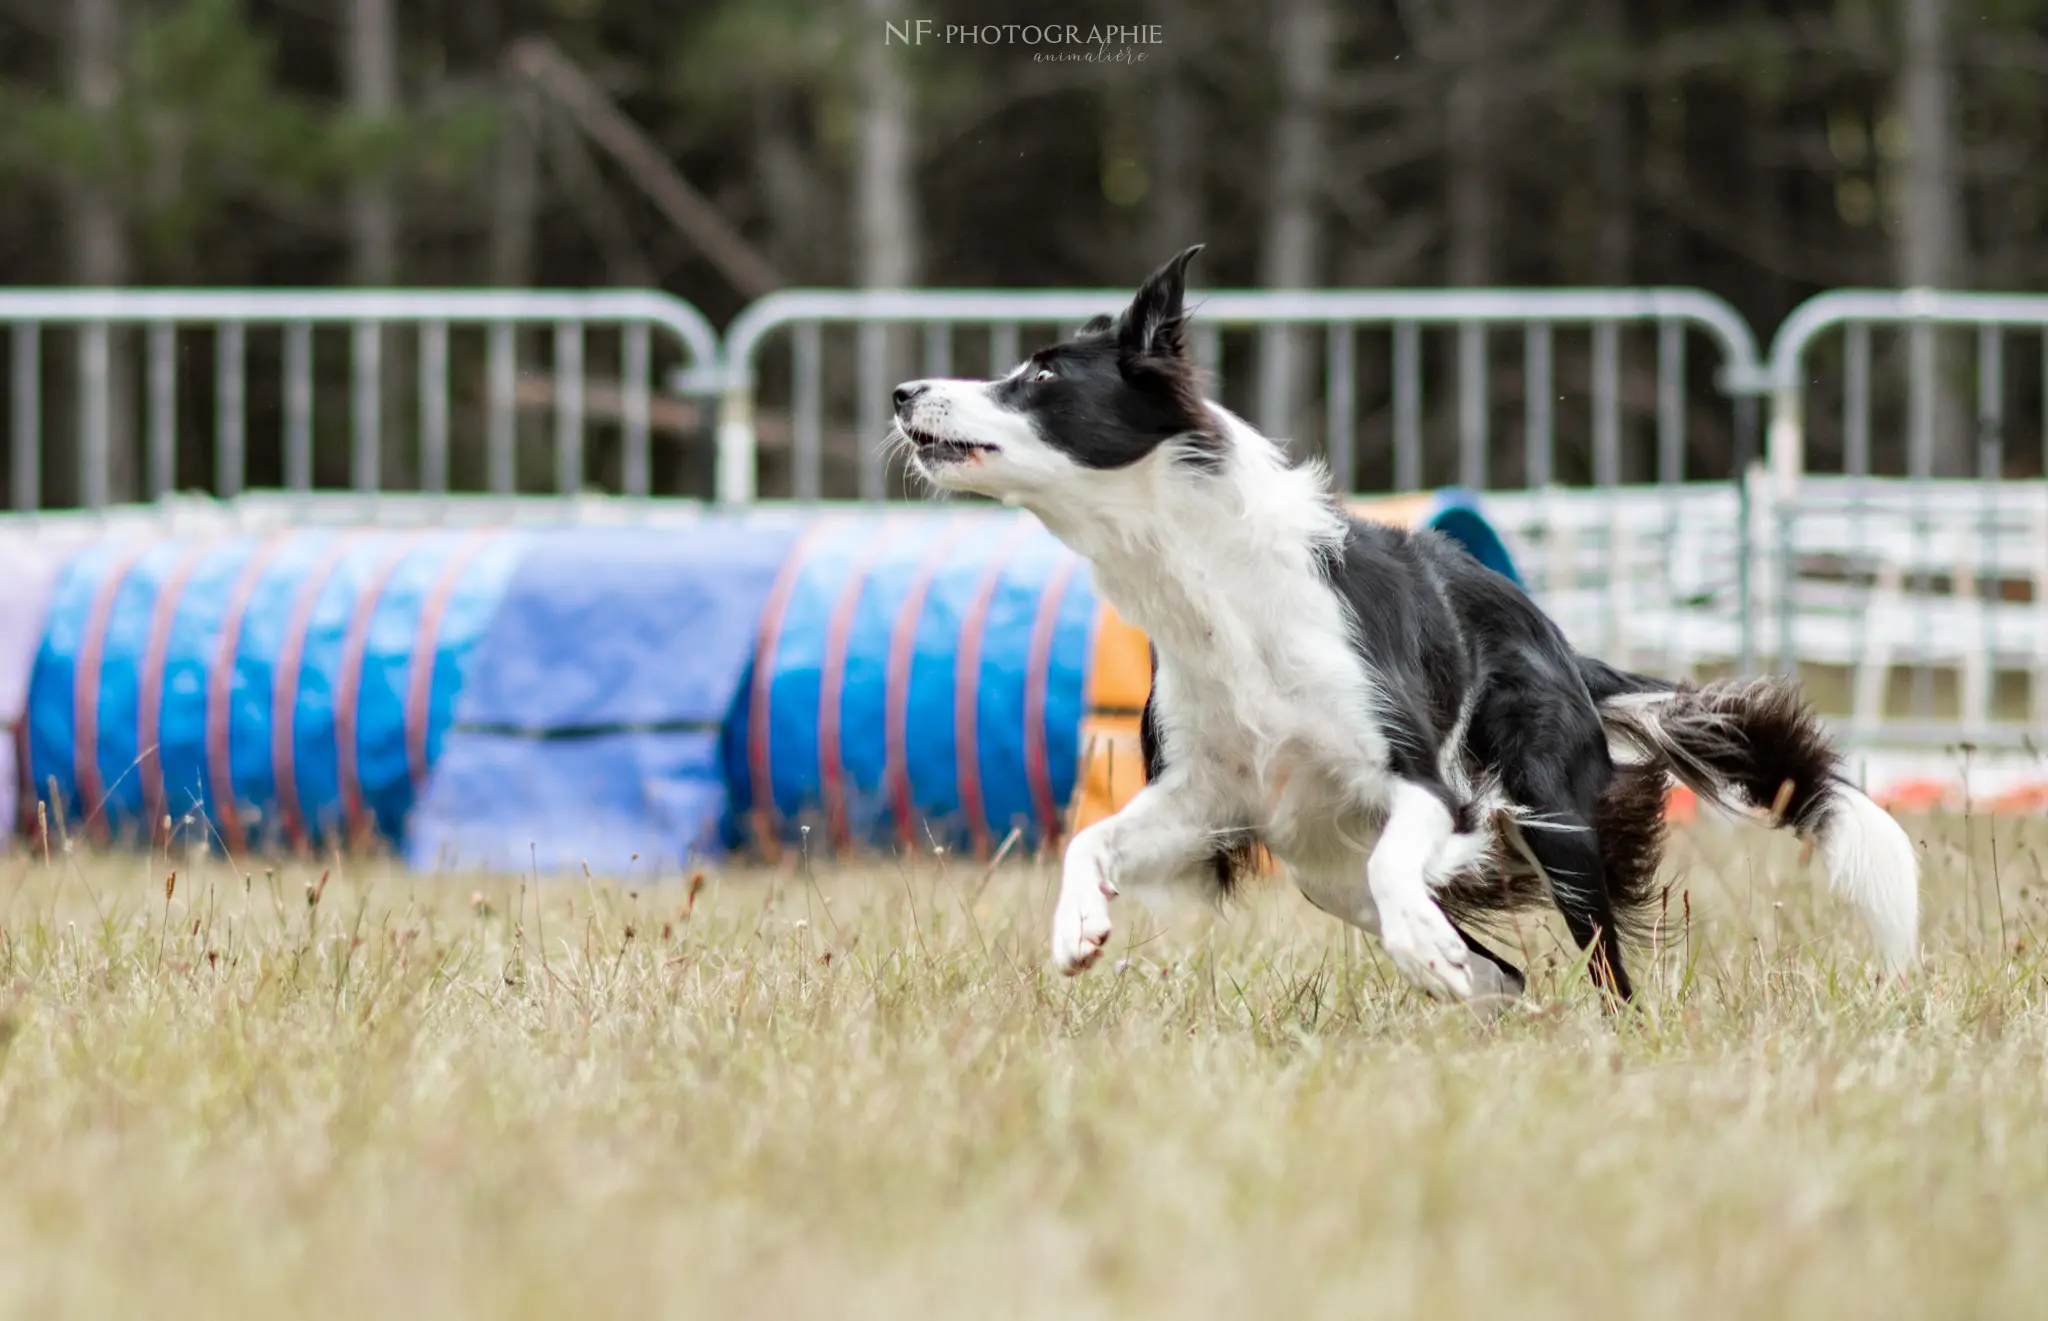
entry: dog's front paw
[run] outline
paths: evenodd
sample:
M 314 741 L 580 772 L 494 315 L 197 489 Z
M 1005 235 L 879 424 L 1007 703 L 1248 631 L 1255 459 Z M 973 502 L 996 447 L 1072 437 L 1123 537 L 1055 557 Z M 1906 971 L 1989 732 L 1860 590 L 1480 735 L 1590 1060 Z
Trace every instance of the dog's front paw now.
M 1426 901 L 1399 909 L 1381 908 L 1381 936 L 1383 946 L 1405 980 L 1436 998 L 1459 1001 L 1471 1000 L 1474 990 L 1469 951 L 1448 919 L 1434 902 Z
M 1062 975 L 1072 976 L 1084 971 L 1097 961 L 1113 930 L 1108 901 L 1111 892 L 1106 882 L 1085 880 L 1080 883 L 1064 885 L 1055 913 L 1051 952 L 1054 966 Z

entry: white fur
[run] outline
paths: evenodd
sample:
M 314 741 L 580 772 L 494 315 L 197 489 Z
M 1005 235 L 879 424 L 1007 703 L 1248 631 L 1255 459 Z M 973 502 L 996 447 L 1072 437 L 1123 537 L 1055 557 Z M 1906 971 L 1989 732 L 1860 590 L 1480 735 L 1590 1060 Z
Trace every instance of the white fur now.
M 1183 874 L 1207 858 L 1210 846 L 1205 801 L 1187 788 L 1182 778 L 1169 774 L 1138 792 L 1122 811 L 1079 832 L 1068 846 L 1063 861 L 1062 883 L 1053 926 L 1052 956 L 1056 969 L 1071 976 L 1094 964 L 1113 931 L 1108 902 L 1120 893 L 1121 884 L 1132 880 L 1162 882 Z
M 1829 813 L 1818 830 L 1819 850 L 1830 878 L 1830 889 L 1860 911 L 1889 971 L 1899 974 L 1911 966 L 1916 956 L 1918 917 L 1918 862 L 1914 847 L 1903 827 L 1881 806 L 1859 790 L 1844 784 L 1836 786 Z
M 1390 817 L 1365 867 L 1369 886 L 1378 914 L 1382 944 L 1402 975 L 1413 984 L 1443 998 L 1468 999 L 1472 991 L 1466 946 L 1428 891 L 1429 866 L 1454 835 L 1452 815 L 1436 795 L 1419 786 L 1404 783 L 1393 788 Z
M 1464 946 L 1428 890 L 1486 859 L 1493 833 L 1454 834 L 1449 814 L 1433 795 L 1390 778 L 1380 689 L 1352 643 L 1349 612 L 1318 572 L 1318 555 L 1343 544 L 1347 522 L 1325 496 L 1325 475 L 1315 465 L 1291 466 L 1268 438 L 1212 402 L 1229 480 L 1194 474 L 1165 445 L 1127 468 L 1086 470 L 1040 439 L 1027 419 L 995 404 L 985 382 L 927 380 L 908 420 L 921 433 L 990 447 L 964 461 L 939 465 L 928 476 L 940 488 L 983 493 L 1029 509 L 1094 568 L 1097 587 L 1158 649 L 1159 728 L 1168 770 L 1120 812 L 1084 830 L 1068 845 L 1053 932 L 1054 966 L 1072 974 L 1094 963 L 1110 933 L 1109 899 L 1122 889 L 1174 883 L 1209 861 L 1218 830 L 1254 829 L 1318 905 L 1380 936 L 1404 977 L 1434 994 L 1462 998 L 1499 990 L 1497 974 L 1476 989 Z

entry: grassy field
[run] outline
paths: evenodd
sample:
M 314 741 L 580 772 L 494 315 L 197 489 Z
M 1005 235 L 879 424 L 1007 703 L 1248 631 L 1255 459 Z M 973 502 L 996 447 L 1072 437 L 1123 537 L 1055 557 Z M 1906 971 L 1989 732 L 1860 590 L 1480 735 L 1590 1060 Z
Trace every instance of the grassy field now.
M 1111 1317 L 2037 1317 L 2048 1299 L 2048 1032 L 2039 941 L 2048 924 L 2048 823 L 1952 818 L 1911 823 L 1928 850 L 1928 966 L 1905 987 L 1878 988 L 1861 969 L 1866 942 L 1791 843 L 1706 825 L 1675 840 L 1663 948 L 1636 957 L 1643 1013 L 1606 1016 L 1550 928 L 1524 931 L 1535 991 L 1527 1007 L 1490 1026 L 1408 993 L 1375 950 L 1275 887 L 1221 916 L 1124 914 L 1112 967 L 1068 983 L 1043 968 L 1050 871 L 947 864 L 709 875 L 692 901 L 682 880 L 634 892 L 602 881 L 416 879 L 377 863 L 254 871 L 184 861 L 167 897 L 163 859 L 14 857 L 0 878 L 0 1313 L 23 1316 L 281 1317 L 1008 1316 Z

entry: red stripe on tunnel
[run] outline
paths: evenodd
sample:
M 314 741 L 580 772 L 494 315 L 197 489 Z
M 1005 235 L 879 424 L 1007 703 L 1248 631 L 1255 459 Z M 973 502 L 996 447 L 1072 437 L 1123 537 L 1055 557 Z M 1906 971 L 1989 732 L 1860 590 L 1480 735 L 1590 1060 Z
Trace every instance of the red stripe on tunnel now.
M 164 826 L 168 797 L 163 775 L 160 744 L 162 699 L 167 677 L 170 638 L 185 586 L 204 558 L 227 543 L 227 539 L 217 538 L 198 544 L 179 559 L 165 579 L 153 607 L 150 629 L 138 681 L 137 740 L 145 815 L 151 838 L 159 845 L 169 843 Z
M 843 517 L 827 517 L 808 528 L 793 547 L 776 578 L 764 609 L 757 637 L 749 699 L 748 742 L 747 752 L 753 804 L 752 815 L 758 846 L 772 858 L 779 850 L 779 818 L 773 796 L 770 725 L 774 658 L 780 642 L 787 611 L 806 561 L 825 534 L 845 521 Z
M 907 851 L 915 846 L 914 808 L 908 766 L 908 707 L 917 629 L 932 581 L 963 536 L 973 527 L 972 522 L 963 518 L 938 539 L 922 563 L 893 626 L 887 662 L 885 700 L 886 783 L 892 805 L 899 844 Z
M 206 713 L 206 742 L 209 792 L 223 847 L 231 858 L 243 852 L 246 842 L 232 783 L 231 730 L 233 687 L 243 619 L 258 583 L 291 535 L 283 532 L 266 538 L 252 553 L 233 586 L 208 677 Z
M 851 634 L 870 571 L 888 545 L 896 540 L 906 525 L 901 518 L 891 518 L 868 544 L 851 571 L 829 619 L 820 678 L 819 745 L 820 777 L 830 843 L 836 853 L 844 853 L 852 846 L 851 829 L 845 802 L 845 767 L 842 743 L 843 697 Z
M 1069 584 L 1080 562 L 1078 555 L 1064 554 L 1041 593 L 1029 645 L 1024 703 L 1024 750 L 1026 779 L 1041 828 L 1042 842 L 1049 845 L 1058 841 L 1062 817 L 1054 794 L 1045 729 L 1045 711 L 1048 697 L 1053 648 L 1060 610 Z
M 992 842 L 982 794 L 978 748 L 978 706 L 982 648 L 989 614 L 1003 574 L 1018 547 L 1037 526 L 1036 518 L 1022 513 L 994 550 L 962 622 L 959 646 L 956 656 L 954 713 L 957 785 L 961 812 L 968 827 L 976 857 L 984 860 L 991 854 Z
M 351 846 L 360 846 L 368 841 L 371 825 L 362 799 L 356 743 L 358 707 L 370 626 L 386 585 L 406 556 L 425 540 L 425 534 L 415 534 L 400 539 L 376 566 L 353 611 L 345 637 L 338 675 L 335 714 L 337 785 L 343 809 L 347 838 Z
M 424 792 L 428 772 L 427 751 L 433 682 L 437 665 L 440 628 L 463 572 L 500 533 L 494 529 L 474 534 L 450 556 L 422 609 L 409 666 L 407 699 L 404 714 L 408 768 L 416 800 Z
M 149 547 L 147 542 L 130 545 L 110 567 L 93 598 L 74 673 L 74 771 L 79 808 L 84 813 L 87 832 L 104 841 L 108 827 L 101 813 L 103 788 L 98 768 L 98 734 L 97 711 L 105 642 L 114 602 L 129 573 Z M 52 810 L 62 811 L 60 804 L 52 804 Z
M 310 845 L 297 787 L 295 753 L 297 699 L 305 648 L 318 601 L 345 554 L 371 534 L 360 532 L 340 536 L 308 574 L 297 595 L 281 642 L 279 656 L 273 674 L 272 707 L 272 763 L 278 808 L 286 834 L 294 850 L 305 851 Z

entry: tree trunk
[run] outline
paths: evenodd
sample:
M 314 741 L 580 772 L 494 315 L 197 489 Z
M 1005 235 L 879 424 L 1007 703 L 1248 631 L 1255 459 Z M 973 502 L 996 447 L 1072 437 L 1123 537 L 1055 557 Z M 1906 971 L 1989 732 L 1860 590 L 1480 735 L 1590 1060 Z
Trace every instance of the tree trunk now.
M 1907 148 L 1901 176 L 1895 258 L 1898 282 L 1906 286 L 1953 287 L 1963 281 L 1962 230 L 1956 163 L 1953 69 L 1947 0 L 1904 0 L 1903 58 L 1898 85 L 1899 112 L 1906 128 Z M 1973 471 L 1972 446 L 1963 399 L 1948 378 L 1946 345 L 1938 339 L 1936 361 L 1937 405 L 1933 468 L 1938 475 L 1961 475 Z
M 389 121 L 398 111 L 397 50 L 393 0 L 348 0 L 346 26 L 346 81 L 351 114 L 368 125 Z M 352 180 L 347 204 L 352 282 L 365 287 L 389 287 L 398 280 L 399 215 L 395 193 L 389 176 L 380 169 Z M 413 485 L 412 447 L 407 444 L 403 416 L 405 393 L 401 337 L 387 329 L 380 338 L 379 485 L 387 490 Z
M 1495 281 L 1497 255 L 1496 207 L 1489 79 L 1493 76 L 1491 28 L 1495 18 L 1492 0 L 1456 0 L 1456 51 L 1446 105 L 1448 187 L 1447 208 L 1449 239 L 1447 270 L 1449 283 L 1459 286 L 1484 286 Z
M 864 0 L 859 50 L 861 103 L 855 194 L 859 284 L 872 288 L 905 288 L 916 282 L 919 235 L 915 190 L 913 130 L 909 86 L 899 62 L 901 52 L 886 45 L 881 36 L 885 23 L 898 12 L 889 0 Z M 914 374 L 902 328 L 875 331 L 864 328 L 857 387 L 859 496 L 877 499 L 901 480 L 886 469 L 881 448 L 888 425 L 888 386 Z M 1011 364 L 992 364 L 992 372 L 1003 372 Z
M 1591 22 L 1604 54 L 1595 125 L 1595 168 L 1598 215 L 1593 266 L 1595 283 L 1620 287 L 1632 283 L 1634 263 L 1634 171 L 1627 56 L 1629 45 L 1628 24 L 1622 0 L 1593 0 Z
M 899 53 L 886 46 L 879 34 L 897 9 L 887 0 L 863 0 L 868 20 L 858 41 L 862 100 L 856 188 L 857 229 L 859 246 L 859 283 L 869 287 L 909 287 L 916 277 L 919 236 L 915 200 L 914 155 L 909 88 L 898 61 Z
M 66 191 L 66 228 L 70 241 L 72 278 L 85 286 L 119 286 L 131 279 L 131 254 L 120 199 L 108 177 L 74 179 Z M 72 98 L 102 125 L 112 116 L 121 94 L 122 34 L 120 0 L 73 0 L 68 31 Z M 141 495 L 136 440 L 132 351 L 128 335 L 117 329 L 109 334 L 108 370 L 103 403 L 107 425 L 104 495 L 111 502 L 132 501 Z M 89 410 L 81 407 L 77 420 L 82 443 Z M 81 501 L 91 488 L 85 487 L 77 492 Z
M 758 143 L 756 169 L 768 219 L 770 257 L 781 269 L 799 274 L 814 269 L 815 227 L 820 220 L 818 192 L 804 145 L 799 137 L 796 110 L 792 96 L 778 89 L 759 94 L 757 102 Z
M 1191 244 L 1207 241 L 1202 201 L 1202 151 L 1200 109 L 1191 78 L 1189 46 L 1196 39 L 1185 0 L 1148 0 L 1147 21 L 1159 27 L 1169 43 L 1161 53 L 1165 63 L 1157 74 L 1151 129 L 1151 196 L 1146 261 L 1155 264 Z
M 491 283 L 503 287 L 522 287 L 532 283 L 532 254 L 539 201 L 538 144 L 541 109 L 531 85 L 523 79 L 507 79 L 501 98 L 501 131 L 494 170 L 489 245 L 489 272 Z
M 393 117 L 397 108 L 397 55 L 392 0 L 348 0 L 346 45 L 348 94 L 351 111 L 360 121 L 381 122 Z M 357 284 L 376 286 L 389 285 L 397 275 L 398 219 L 396 201 L 389 179 L 371 174 L 352 181 L 348 203 L 352 276 Z
M 1271 174 L 1268 181 L 1260 269 L 1261 283 L 1270 288 L 1309 288 L 1317 283 L 1322 269 L 1318 207 L 1327 151 L 1324 116 L 1331 75 L 1333 24 L 1328 0 L 1277 0 L 1275 55 L 1282 93 L 1280 107 L 1271 128 Z M 1259 424 L 1270 436 L 1288 440 L 1298 454 L 1313 451 L 1312 436 L 1305 434 L 1313 357 L 1311 339 L 1303 331 L 1274 327 L 1262 333 L 1258 401 Z

